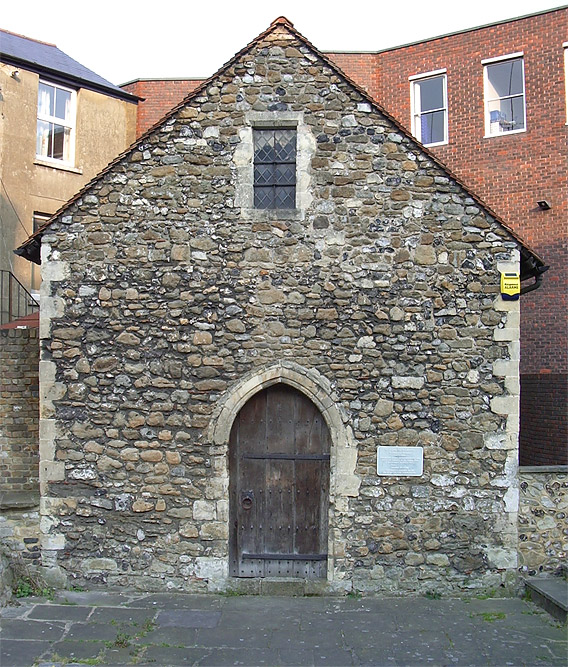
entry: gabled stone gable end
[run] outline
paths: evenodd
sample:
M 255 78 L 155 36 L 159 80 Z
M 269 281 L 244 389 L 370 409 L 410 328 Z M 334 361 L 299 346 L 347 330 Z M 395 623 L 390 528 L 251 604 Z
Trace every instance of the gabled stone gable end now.
M 519 243 L 427 153 L 286 23 L 280 19 L 84 190 L 44 232 L 42 253 L 40 465 L 43 563 L 71 581 L 152 589 L 227 590 L 242 584 L 229 574 L 230 504 L 229 440 L 236 414 L 258 392 L 283 382 L 307 396 L 321 414 L 330 434 L 327 576 L 312 583 L 315 591 L 475 591 L 507 583 L 516 569 L 519 305 L 499 298 L 499 271 L 519 269 Z M 298 133 L 296 210 L 256 211 L 252 203 L 252 127 L 273 122 L 293 124 Z M 380 445 L 423 447 L 424 469 L 421 477 L 378 476 L 376 447 Z

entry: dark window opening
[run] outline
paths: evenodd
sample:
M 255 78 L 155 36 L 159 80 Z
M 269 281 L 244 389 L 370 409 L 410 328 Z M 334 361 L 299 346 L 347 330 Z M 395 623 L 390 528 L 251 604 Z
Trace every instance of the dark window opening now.
M 260 209 L 294 209 L 296 200 L 296 129 L 254 129 L 254 207 Z

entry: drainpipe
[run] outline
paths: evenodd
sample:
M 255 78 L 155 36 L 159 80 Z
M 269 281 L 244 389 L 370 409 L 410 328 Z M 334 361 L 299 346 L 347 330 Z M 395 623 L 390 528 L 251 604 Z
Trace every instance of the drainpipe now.
M 534 267 L 533 270 L 532 275 L 535 279 L 535 283 L 522 287 L 521 286 L 520 295 L 526 294 L 540 288 L 543 279 L 543 275 L 550 267 L 545 265 L 545 266 Z

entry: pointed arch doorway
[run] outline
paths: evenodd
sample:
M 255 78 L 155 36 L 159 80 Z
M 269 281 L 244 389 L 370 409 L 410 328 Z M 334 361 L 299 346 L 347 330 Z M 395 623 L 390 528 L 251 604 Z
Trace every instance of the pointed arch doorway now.
M 230 547 L 230 575 L 237 577 L 278 577 L 325 578 L 327 573 L 328 516 L 330 465 L 330 433 L 322 415 L 312 401 L 299 391 L 284 383 L 277 383 L 256 393 L 240 410 L 232 426 L 229 443 Z

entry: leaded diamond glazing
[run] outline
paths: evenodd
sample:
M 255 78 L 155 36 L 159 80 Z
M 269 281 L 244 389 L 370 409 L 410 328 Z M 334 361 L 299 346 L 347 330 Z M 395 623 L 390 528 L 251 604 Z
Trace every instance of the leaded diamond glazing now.
M 283 208 L 290 209 L 295 208 L 296 156 L 296 129 L 260 129 L 254 130 L 254 208 L 267 209 Z

